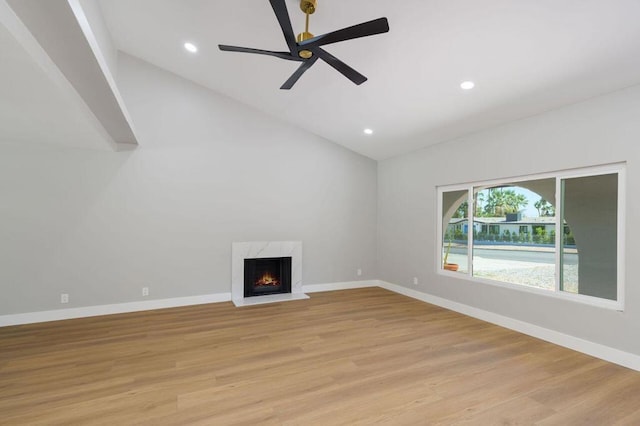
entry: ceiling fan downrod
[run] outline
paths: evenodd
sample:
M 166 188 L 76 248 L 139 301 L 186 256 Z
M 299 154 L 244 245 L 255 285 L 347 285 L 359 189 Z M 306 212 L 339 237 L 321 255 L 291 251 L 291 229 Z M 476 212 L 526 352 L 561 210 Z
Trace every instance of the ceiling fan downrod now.
M 296 40 L 299 43 L 306 40 L 310 39 L 315 36 L 309 32 L 309 16 L 315 12 L 317 5 L 317 0 L 300 0 L 300 9 L 305 13 L 306 17 L 305 31 L 297 35 Z M 305 59 L 309 59 L 313 54 L 310 50 L 302 50 L 298 53 L 301 58 Z

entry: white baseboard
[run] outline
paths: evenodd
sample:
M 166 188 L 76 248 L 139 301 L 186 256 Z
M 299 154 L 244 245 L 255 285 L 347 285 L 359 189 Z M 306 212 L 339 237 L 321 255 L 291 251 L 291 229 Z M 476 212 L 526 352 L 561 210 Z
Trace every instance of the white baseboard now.
M 79 318 L 150 310 L 222 302 L 231 301 L 231 293 L 219 293 L 206 295 L 187 297 L 153 300 L 106 305 L 102 305 L 35 312 L 5 315 L 0 315 L 0 327 L 44 322 Z M 359 281 L 304 285 L 303 292 L 308 293 L 379 286 L 377 280 L 368 280 L 366 281 Z
M 470 306 L 397 285 L 379 280 L 365 280 L 358 281 L 303 285 L 303 292 L 309 293 L 371 287 L 380 287 L 396 293 L 400 294 L 519 332 L 632 369 L 640 371 L 640 356 L 552 330 Z M 0 327 L 95 316 L 186 306 L 231 301 L 231 293 L 220 293 L 206 295 L 125 303 L 119 304 L 93 306 L 0 316 Z
M 213 303 L 231 301 L 231 293 L 220 293 L 205 295 L 134 302 L 73 308 L 17 314 L 0 316 L 0 327 L 70 319 L 133 312 L 167 308 Z
M 338 282 L 334 283 L 320 284 L 303 285 L 303 292 L 306 293 L 341 290 L 361 288 L 371 287 L 375 287 L 379 286 L 379 280 L 364 280 L 362 281 Z
M 504 316 L 495 313 L 445 299 L 383 281 L 379 281 L 379 286 L 388 290 L 428 303 L 438 306 L 506 328 L 528 335 L 610 362 L 632 369 L 640 371 L 640 356 L 576 337 Z

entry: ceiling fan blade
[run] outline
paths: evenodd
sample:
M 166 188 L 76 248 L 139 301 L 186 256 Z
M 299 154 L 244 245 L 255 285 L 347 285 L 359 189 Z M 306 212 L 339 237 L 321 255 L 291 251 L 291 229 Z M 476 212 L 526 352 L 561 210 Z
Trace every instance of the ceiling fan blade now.
M 225 45 L 219 45 L 219 49 L 224 51 L 259 54 L 277 57 L 283 59 L 295 61 L 302 61 L 304 60 L 297 55 L 295 56 L 288 52 L 279 52 L 250 48 L 233 46 Z
M 296 39 L 287 9 L 286 4 L 286 0 L 270 0 L 270 3 L 276 16 L 283 33 L 286 42 L 288 47 L 291 54 L 297 54 L 297 44 Z
M 381 18 L 370 21 L 325 34 L 317 36 L 301 42 L 297 45 L 310 49 L 314 47 L 343 41 L 387 32 L 389 31 L 389 27 L 387 18 Z
M 350 80 L 357 85 L 359 85 L 367 81 L 367 78 L 337 58 L 326 51 L 320 48 L 311 49 L 316 57 L 317 56 L 335 69 L 341 73 Z
M 291 89 L 293 86 L 304 73 L 317 61 L 318 57 L 317 56 L 313 56 L 302 64 L 300 66 L 290 77 L 279 89 L 287 90 Z

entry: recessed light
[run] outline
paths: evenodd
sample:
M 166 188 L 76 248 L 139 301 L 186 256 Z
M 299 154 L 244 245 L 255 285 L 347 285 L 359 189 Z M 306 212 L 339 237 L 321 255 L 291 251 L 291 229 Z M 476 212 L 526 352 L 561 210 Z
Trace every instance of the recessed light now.
M 469 90 L 474 88 L 475 84 L 474 82 L 470 81 L 465 81 L 460 84 L 460 87 L 465 90 Z
M 367 129 L 364 129 L 364 133 L 368 135 L 369 135 L 373 134 L 373 130 L 369 128 L 365 128 Z
M 198 50 L 197 45 L 196 47 L 193 43 L 187 42 L 185 43 L 184 44 L 184 48 L 188 51 L 192 53 L 196 53 Z

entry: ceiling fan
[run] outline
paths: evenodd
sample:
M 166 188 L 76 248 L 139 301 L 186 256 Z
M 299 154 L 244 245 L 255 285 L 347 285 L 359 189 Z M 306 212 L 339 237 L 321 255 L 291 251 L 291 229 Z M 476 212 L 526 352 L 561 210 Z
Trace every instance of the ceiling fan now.
M 280 88 L 286 90 L 291 89 L 301 76 L 320 58 L 357 85 L 364 83 L 367 78 L 325 50 L 321 46 L 334 43 L 373 35 L 388 32 L 389 28 L 387 18 L 380 18 L 318 36 L 309 33 L 309 16 L 315 12 L 317 5 L 317 0 L 300 0 L 300 9 L 306 14 L 306 22 L 305 31 L 295 36 L 287 9 L 285 0 L 269 0 L 284 35 L 289 51 L 272 51 L 250 48 L 225 45 L 219 45 L 220 50 L 224 51 L 252 53 L 272 56 L 287 60 L 302 62 L 299 67 Z

